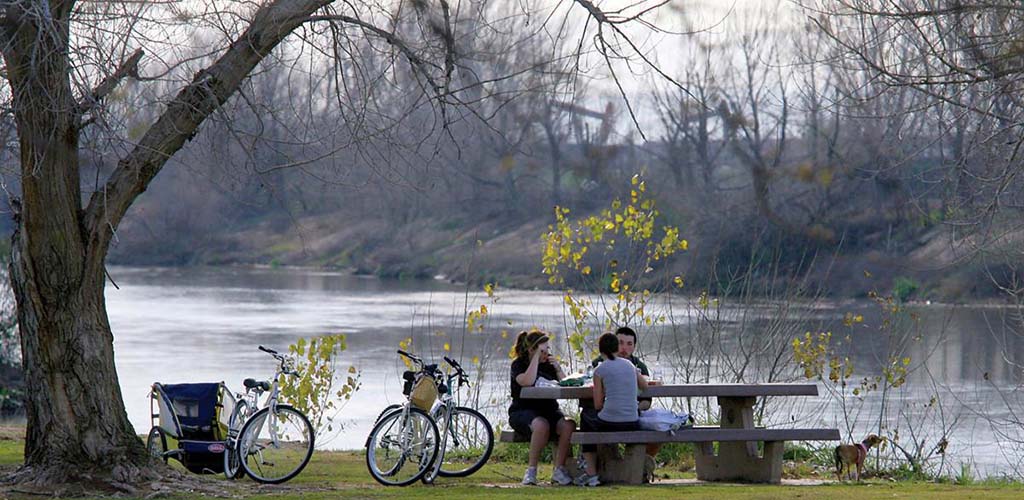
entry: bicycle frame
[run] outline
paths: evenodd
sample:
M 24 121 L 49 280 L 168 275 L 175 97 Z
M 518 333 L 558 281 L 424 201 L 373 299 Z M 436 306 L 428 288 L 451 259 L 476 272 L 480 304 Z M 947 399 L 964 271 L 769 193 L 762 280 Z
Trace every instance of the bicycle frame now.
M 445 356 L 444 360 L 455 371 L 446 375 L 445 390 L 441 391 L 441 397 L 439 403 L 430 412 L 436 423 L 443 425 L 443 430 L 439 428 L 440 438 L 438 453 L 430 472 L 424 478 L 424 482 L 431 483 L 438 475 L 445 456 L 445 452 L 450 433 L 453 411 L 458 405 L 458 392 L 463 385 L 470 386 L 468 375 L 456 361 Z M 452 381 L 458 382 L 453 387 Z
M 275 373 L 267 399 L 266 407 L 269 408 L 267 419 L 269 420 L 271 439 L 274 447 L 279 447 L 276 416 L 278 402 L 278 398 L 280 393 L 279 380 L 282 375 L 292 375 L 299 376 L 298 372 L 290 367 L 290 361 L 285 356 L 259 345 L 260 350 L 272 355 L 275 359 L 279 361 L 279 366 Z M 263 391 L 258 387 L 252 388 L 255 393 L 252 397 L 253 407 L 250 411 L 250 414 L 254 414 L 260 409 L 258 400 L 259 396 Z M 268 425 L 266 420 L 259 425 Z M 246 453 L 248 453 L 249 444 L 246 444 Z M 260 453 L 263 451 L 258 449 L 256 453 Z M 259 435 L 258 431 L 253 435 Z

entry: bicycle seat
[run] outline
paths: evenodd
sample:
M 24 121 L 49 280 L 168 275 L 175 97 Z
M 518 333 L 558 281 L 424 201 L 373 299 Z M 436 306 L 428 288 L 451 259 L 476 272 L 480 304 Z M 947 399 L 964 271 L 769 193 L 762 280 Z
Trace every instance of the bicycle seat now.
M 258 381 L 252 378 L 246 378 L 243 382 L 244 388 L 249 389 L 258 388 L 263 391 L 269 391 L 271 387 L 271 383 L 268 381 Z

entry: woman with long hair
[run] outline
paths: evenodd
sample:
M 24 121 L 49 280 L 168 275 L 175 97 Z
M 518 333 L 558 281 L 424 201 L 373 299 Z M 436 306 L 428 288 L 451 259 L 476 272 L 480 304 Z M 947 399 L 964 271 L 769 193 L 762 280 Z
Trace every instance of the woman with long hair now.
M 541 453 L 553 432 L 558 436 L 558 444 L 554 459 L 553 482 L 562 485 L 572 484 L 573 479 L 564 467 L 570 452 L 570 437 L 576 426 L 575 421 L 566 418 L 559 407 L 556 399 L 521 399 L 520 394 L 523 387 L 534 386 L 541 377 L 551 380 L 561 380 L 565 376 L 560 366 L 550 353 L 550 336 L 539 330 L 519 332 L 514 348 L 515 358 L 511 365 L 511 393 L 512 401 L 509 411 L 509 424 L 518 433 L 530 436 L 529 461 L 522 483 L 537 485 L 537 468 Z

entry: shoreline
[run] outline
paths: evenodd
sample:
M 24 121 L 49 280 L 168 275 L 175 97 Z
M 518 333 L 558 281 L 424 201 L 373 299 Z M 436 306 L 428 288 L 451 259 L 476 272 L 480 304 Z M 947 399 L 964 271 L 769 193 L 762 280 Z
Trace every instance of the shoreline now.
M 380 276 L 370 273 L 361 272 L 358 268 L 321 266 L 310 264 L 270 264 L 233 262 L 220 264 L 172 265 L 143 265 L 112 263 L 107 265 L 109 269 L 156 270 L 201 269 L 206 268 L 276 271 L 285 271 L 292 270 L 310 273 L 351 277 L 388 282 L 417 283 L 439 283 L 461 287 L 473 287 L 473 283 L 456 279 L 440 274 L 429 277 L 410 277 Z M 963 307 L 973 309 L 996 309 L 1018 307 L 1013 303 L 993 297 L 976 297 L 969 301 L 945 301 L 937 299 L 911 299 L 902 303 L 903 306 L 918 308 L 935 307 Z M 790 299 L 796 303 L 819 303 L 824 306 L 840 307 L 845 304 L 853 302 L 861 303 L 873 300 L 866 294 L 862 296 L 823 296 L 818 299 Z M 498 282 L 499 290 L 507 290 L 529 292 L 564 292 L 564 289 L 551 286 L 522 287 Z M 697 299 L 699 294 L 680 293 L 673 291 L 654 292 L 689 299 Z M 782 299 L 766 299 L 762 296 L 755 296 L 755 303 L 773 304 Z M 577 293 L 592 294 L 598 293 L 591 290 L 573 290 Z M 721 298 L 711 292 L 708 297 Z

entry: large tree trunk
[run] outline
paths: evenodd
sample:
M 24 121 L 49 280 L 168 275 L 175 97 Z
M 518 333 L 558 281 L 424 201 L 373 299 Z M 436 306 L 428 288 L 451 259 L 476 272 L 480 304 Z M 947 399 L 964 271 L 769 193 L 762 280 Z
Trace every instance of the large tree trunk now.
M 79 173 L 77 105 L 70 86 L 70 63 L 67 56 L 70 3 L 55 5 L 52 24 L 44 23 L 25 12 L 25 23 L 5 49 L 11 86 L 14 91 L 14 113 L 19 133 L 22 197 L 17 229 L 12 240 L 11 282 L 16 299 L 26 385 L 27 428 L 24 475 L 36 483 L 63 481 L 82 472 L 117 469 L 114 479 L 127 480 L 128 472 L 148 459 L 127 418 L 114 365 L 112 337 L 105 310 L 102 256 L 91 256 L 83 231 Z
M 45 252 L 40 255 L 33 255 L 23 229 L 19 229 L 13 240 L 11 278 L 17 301 L 26 384 L 27 431 L 25 447 L 25 471 L 32 481 L 47 484 L 62 482 L 99 471 L 110 471 L 112 480 L 124 482 L 134 479 L 137 468 L 145 464 L 147 456 L 127 417 L 114 365 L 113 340 L 105 309 L 102 271 L 90 270 L 78 276 L 59 276 L 51 270 L 60 269 L 67 260 L 78 260 L 81 268 L 82 256 Z M 26 207 L 23 212 L 26 217 L 43 207 Z M 43 276 L 48 274 L 57 279 L 55 284 Z M 45 211 L 43 217 L 53 214 Z

